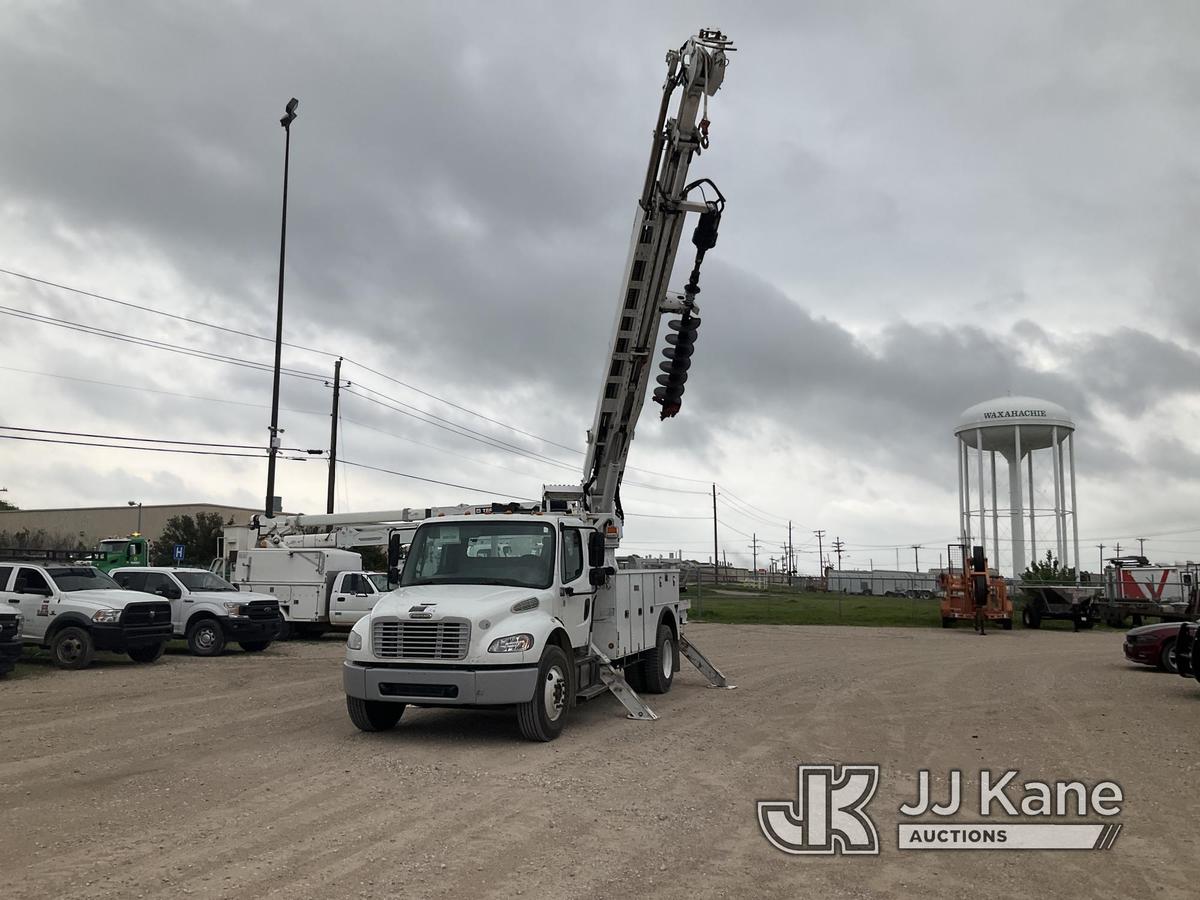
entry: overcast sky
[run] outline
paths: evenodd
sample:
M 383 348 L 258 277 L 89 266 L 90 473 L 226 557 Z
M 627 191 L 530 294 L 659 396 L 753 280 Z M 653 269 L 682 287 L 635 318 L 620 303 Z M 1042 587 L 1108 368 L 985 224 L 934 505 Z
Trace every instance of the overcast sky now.
M 749 563 L 751 533 L 775 556 L 792 519 L 802 570 L 816 571 L 814 528 L 846 541 L 849 566 L 911 566 L 919 542 L 924 569 L 957 533 L 954 422 L 966 406 L 1012 392 L 1062 403 L 1078 422 L 1079 523 L 1086 568 L 1099 558 L 1095 545 L 1144 536 L 1154 559 L 1200 558 L 1200 302 L 1200 155 L 1200 7 L 1191 2 L 966 3 L 954 2 L 606 3 L 7 3 L 0 13 L 0 268 L 232 328 L 226 333 L 0 274 L 0 306 L 255 362 L 270 362 L 274 320 L 284 133 L 277 121 L 289 96 L 301 99 L 292 142 L 285 336 L 285 367 L 329 378 L 334 354 L 346 355 L 341 454 L 349 461 L 513 496 L 537 497 L 544 482 L 576 481 L 604 361 L 668 49 L 703 25 L 720 26 L 739 46 L 710 110 L 712 145 L 691 170 L 716 181 L 730 200 L 718 243 L 705 264 L 702 329 L 681 415 L 661 424 L 652 405 L 640 423 L 625 494 L 627 550 L 712 554 L 710 482 L 719 484 L 720 545 L 732 562 Z M 266 443 L 270 374 L 0 315 L 3 425 L 249 445 Z M 0 484 L 19 507 L 188 502 L 262 504 L 264 461 L 78 448 L 0 440 Z M 339 511 L 489 500 L 488 496 L 356 467 L 340 473 Z M 330 390 L 318 379 L 283 377 L 285 446 L 326 448 Z M 289 511 L 324 511 L 325 463 L 281 461 L 277 489 Z M 414 407 L 475 432 L 470 437 L 418 420 Z

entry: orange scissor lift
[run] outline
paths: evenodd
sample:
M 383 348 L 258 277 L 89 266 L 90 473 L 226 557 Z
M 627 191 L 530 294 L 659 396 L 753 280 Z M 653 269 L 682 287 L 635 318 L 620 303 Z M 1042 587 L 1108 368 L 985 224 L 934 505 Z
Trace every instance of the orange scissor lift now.
M 986 594 L 984 614 L 988 623 L 997 624 L 1004 630 L 1012 630 L 1013 608 L 1007 593 L 1007 585 L 1003 578 L 990 575 L 983 547 L 976 546 L 970 554 L 966 544 L 953 544 L 948 546 L 948 569 L 940 577 L 943 594 L 941 602 L 942 628 L 953 627 L 959 619 L 974 623 L 977 594 Z

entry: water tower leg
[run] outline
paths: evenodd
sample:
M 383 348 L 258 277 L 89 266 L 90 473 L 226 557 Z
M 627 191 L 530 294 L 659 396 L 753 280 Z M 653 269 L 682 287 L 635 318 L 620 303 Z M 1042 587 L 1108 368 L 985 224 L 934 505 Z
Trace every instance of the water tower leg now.
M 960 542 L 964 541 L 965 530 L 964 496 L 964 477 L 962 441 L 956 434 L 955 438 L 958 469 L 958 500 L 959 532 Z
M 962 531 L 964 544 L 969 546 L 971 542 L 971 503 L 969 446 L 965 440 L 960 440 L 960 465 L 963 475 L 961 487 L 963 494 L 963 526 Z
M 1076 471 L 1074 449 L 1074 431 L 1070 433 L 1069 453 L 1070 478 L 1071 486 L 1071 516 L 1073 533 L 1074 557 L 1077 584 L 1079 583 L 1080 571 L 1080 557 L 1079 532 L 1077 518 Z
M 1035 518 L 1036 514 L 1034 488 L 1033 451 L 1032 448 L 1028 455 L 1028 483 L 1031 562 L 1038 562 L 1038 555 L 1036 539 L 1036 523 Z
M 985 482 L 982 441 L 982 429 L 976 429 L 977 448 L 978 484 L 980 502 L 979 517 L 980 534 L 979 535 L 980 545 L 986 548 L 987 540 L 986 520 L 985 516 L 986 510 L 986 501 Z
M 1058 437 L 1058 430 L 1055 425 L 1052 429 L 1052 462 L 1054 486 L 1054 514 L 1056 530 L 1055 536 L 1057 557 L 1062 567 L 1066 565 L 1063 529 L 1063 494 L 1062 449 Z
M 994 450 L 990 452 L 991 472 L 992 518 L 992 537 L 993 545 L 992 566 L 999 572 L 1000 566 L 1000 556 L 998 532 L 998 500 L 996 454 Z
M 1018 577 L 1026 570 L 1023 525 L 1021 468 L 1022 454 L 1020 425 L 1015 426 L 1014 455 L 1009 464 L 1010 524 L 1012 535 L 1012 560 L 1014 577 Z

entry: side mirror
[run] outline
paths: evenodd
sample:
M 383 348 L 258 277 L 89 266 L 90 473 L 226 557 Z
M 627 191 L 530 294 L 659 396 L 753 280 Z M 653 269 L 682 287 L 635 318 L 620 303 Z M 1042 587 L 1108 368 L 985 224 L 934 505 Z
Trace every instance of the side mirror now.
M 604 585 L 609 577 L 615 572 L 614 568 L 610 566 L 597 566 L 590 569 L 589 574 L 589 584 L 594 587 L 599 587 Z
M 599 566 L 603 564 L 605 553 L 605 538 L 603 533 L 599 531 L 594 531 L 589 534 L 588 543 L 588 557 L 593 566 Z
M 389 581 L 391 580 L 390 575 L 391 571 L 399 567 L 401 556 L 401 535 L 398 533 L 393 533 L 389 536 L 388 543 L 387 563 L 389 571 Z
M 182 597 L 182 592 L 177 588 L 169 586 L 165 586 L 159 588 L 155 593 L 158 595 L 170 600 L 179 599 Z

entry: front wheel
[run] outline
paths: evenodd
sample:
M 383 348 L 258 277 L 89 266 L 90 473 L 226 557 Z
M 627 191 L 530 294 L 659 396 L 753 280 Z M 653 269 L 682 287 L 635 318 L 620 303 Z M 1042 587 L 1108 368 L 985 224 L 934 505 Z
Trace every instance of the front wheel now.
M 152 663 L 158 660 L 164 653 L 166 641 L 154 644 L 145 646 L 130 648 L 128 651 L 128 655 L 134 662 L 143 664 Z
M 358 729 L 365 732 L 377 732 L 391 729 L 398 723 L 405 709 L 405 704 L 382 701 L 371 701 L 346 695 L 347 709 L 351 720 Z
M 271 645 L 271 641 L 243 641 L 238 644 L 244 651 L 252 653 L 261 652 Z
M 676 650 L 673 632 L 668 625 L 660 624 L 657 631 L 655 648 L 646 655 L 642 664 L 645 688 L 648 693 L 663 694 L 669 692 L 673 681 L 676 658 Z
M 546 648 L 539 663 L 537 680 L 532 698 L 517 707 L 517 718 L 522 735 L 528 740 L 542 742 L 552 741 L 560 735 L 565 726 L 571 702 L 570 662 L 565 652 L 557 646 L 551 645 Z
M 1178 666 L 1176 656 L 1176 641 L 1172 639 L 1165 642 L 1162 646 L 1159 657 L 1159 668 L 1167 672 L 1174 674 L 1178 674 Z
M 94 642 L 90 633 L 82 627 L 69 626 L 56 633 L 50 644 L 51 655 L 56 665 L 64 669 L 84 669 L 91 663 L 95 650 Z
M 225 645 L 225 637 L 222 627 L 215 619 L 205 618 L 194 622 L 188 627 L 186 635 L 189 650 L 193 655 L 209 657 L 220 655 Z

